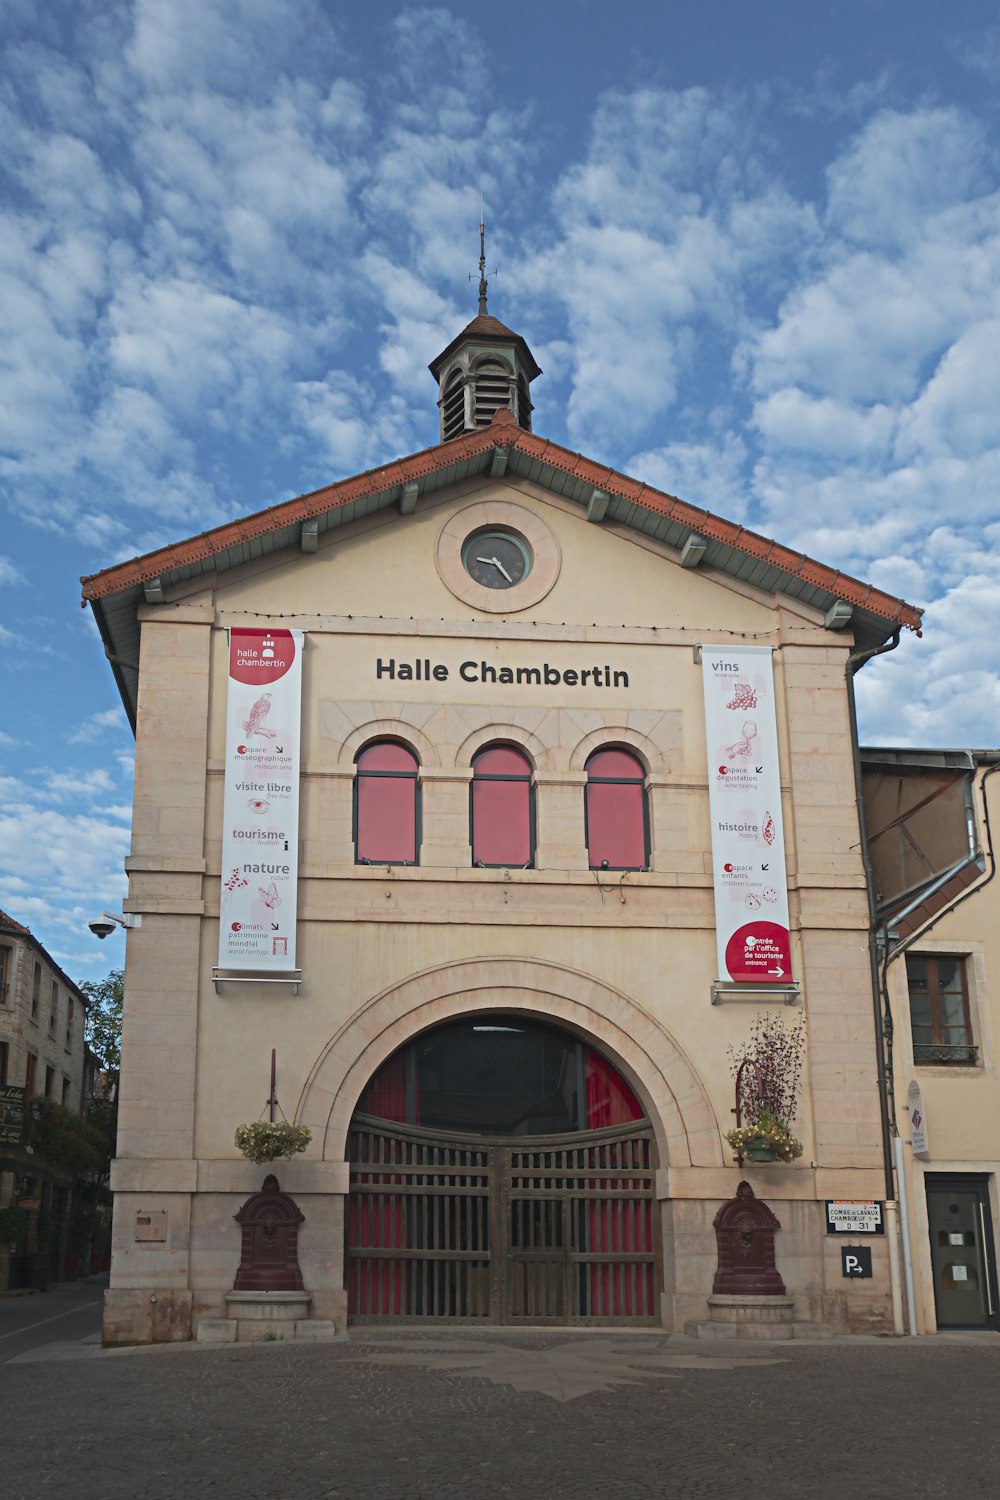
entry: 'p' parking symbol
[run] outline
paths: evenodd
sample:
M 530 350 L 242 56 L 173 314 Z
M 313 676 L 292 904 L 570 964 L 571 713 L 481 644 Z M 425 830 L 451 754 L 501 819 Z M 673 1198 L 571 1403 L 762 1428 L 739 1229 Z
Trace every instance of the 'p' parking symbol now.
M 853 1247 L 841 1246 L 842 1273 L 844 1277 L 853 1278 L 871 1278 L 873 1274 L 872 1265 L 872 1253 L 870 1248 L 861 1246 Z

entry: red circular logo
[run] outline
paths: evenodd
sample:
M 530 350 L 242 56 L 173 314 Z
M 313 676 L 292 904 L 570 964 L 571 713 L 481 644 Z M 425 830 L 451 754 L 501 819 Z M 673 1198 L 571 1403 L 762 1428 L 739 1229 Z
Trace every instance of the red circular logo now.
M 744 924 L 733 933 L 726 946 L 726 967 L 731 980 L 738 982 L 777 983 L 791 979 L 790 939 L 788 929 L 771 921 L 761 920 Z
M 233 922 L 231 925 L 231 930 L 234 932 L 239 932 L 241 929 L 241 923 L 237 922 Z
M 291 630 L 279 629 L 268 631 L 257 629 L 232 628 L 230 635 L 230 678 L 240 683 L 267 686 L 279 679 L 290 669 L 295 657 L 295 643 Z

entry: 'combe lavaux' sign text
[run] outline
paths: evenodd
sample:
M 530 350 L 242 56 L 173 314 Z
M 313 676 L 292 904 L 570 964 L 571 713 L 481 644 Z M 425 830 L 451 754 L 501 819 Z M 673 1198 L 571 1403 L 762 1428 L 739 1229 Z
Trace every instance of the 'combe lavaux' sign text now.
M 518 685 L 543 687 L 574 686 L 605 688 L 629 688 L 628 672 L 605 664 L 582 668 L 561 668 L 545 663 L 540 666 L 494 666 L 484 660 L 468 660 L 460 663 L 456 669 L 458 678 L 465 683 L 491 685 Z M 377 657 L 375 664 L 375 677 L 381 681 L 433 681 L 441 683 L 449 681 L 453 668 L 425 657 L 404 661 L 393 657 Z

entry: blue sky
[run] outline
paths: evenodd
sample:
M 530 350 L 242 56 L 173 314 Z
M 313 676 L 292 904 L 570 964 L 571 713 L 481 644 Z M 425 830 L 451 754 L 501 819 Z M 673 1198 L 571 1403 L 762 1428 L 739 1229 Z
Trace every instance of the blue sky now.
M 94 977 L 121 959 L 120 939 L 94 944 L 85 921 L 123 897 L 132 743 L 90 618 L 79 607 L 79 575 L 436 441 L 435 391 L 425 365 L 473 314 L 479 190 L 485 192 L 494 313 L 526 335 L 545 373 L 534 385 L 537 431 L 850 570 L 927 609 L 925 635 L 861 674 L 862 737 L 869 742 L 996 745 L 1000 622 L 1000 166 L 1000 11 L 995 3 L 924 0 L 706 0 L 702 6 L 578 0 L 441 8 L 271 0 L 0 0 L 2 176 L 0 403 L 0 669 L 4 676 L 0 737 L 0 905 L 30 926 L 75 977 Z

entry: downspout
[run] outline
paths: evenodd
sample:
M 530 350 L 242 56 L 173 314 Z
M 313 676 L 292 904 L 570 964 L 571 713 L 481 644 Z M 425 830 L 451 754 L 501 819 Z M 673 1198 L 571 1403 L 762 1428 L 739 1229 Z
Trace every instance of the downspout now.
M 876 1051 L 877 1077 L 884 1177 L 891 1294 L 894 1334 L 903 1335 L 902 1291 L 900 1278 L 899 1245 L 900 1225 L 897 1207 L 893 1164 L 892 1131 L 889 1106 L 891 1076 L 887 1064 L 887 1031 L 891 1042 L 892 1016 L 887 1007 L 883 1026 L 877 938 L 878 918 L 874 879 L 868 848 L 868 833 L 864 802 L 854 681 L 855 674 L 868 660 L 896 649 L 900 642 L 901 628 L 896 628 L 890 640 L 877 647 L 850 653 L 845 669 L 858 824 L 868 907 L 869 955 Z M 903 1225 L 903 1234 L 908 1236 L 908 1228 Z

